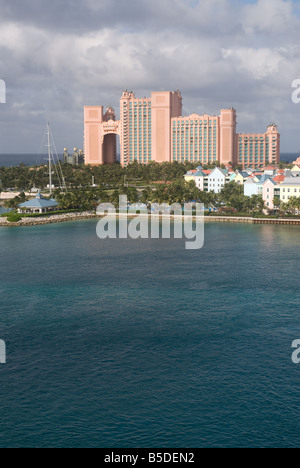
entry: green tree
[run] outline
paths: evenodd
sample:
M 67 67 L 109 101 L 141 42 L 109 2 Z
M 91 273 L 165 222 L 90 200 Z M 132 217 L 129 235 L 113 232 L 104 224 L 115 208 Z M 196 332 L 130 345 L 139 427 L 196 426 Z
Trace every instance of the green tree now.
M 12 222 L 10 223 L 15 223 L 20 221 L 22 218 L 22 216 L 18 213 L 15 211 L 11 211 L 11 212 L 7 214 L 7 221 Z
M 296 197 L 292 197 L 288 200 L 287 205 L 287 210 L 289 211 L 294 215 L 298 214 L 299 213 L 300 205 L 300 198 Z
M 280 199 L 280 196 L 276 195 L 275 197 L 274 195 L 273 202 L 274 207 L 277 211 L 280 207 L 281 201 Z
M 256 213 L 262 213 L 265 208 L 266 208 L 265 203 L 262 197 L 262 195 L 252 195 L 251 200 L 253 204 L 253 212 Z

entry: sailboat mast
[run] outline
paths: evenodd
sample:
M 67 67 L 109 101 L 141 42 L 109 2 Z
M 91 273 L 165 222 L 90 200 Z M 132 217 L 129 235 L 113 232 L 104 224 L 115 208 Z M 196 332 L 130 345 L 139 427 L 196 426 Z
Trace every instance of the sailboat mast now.
M 48 121 L 47 126 L 48 146 L 48 154 L 49 172 L 49 181 L 50 193 L 50 197 L 52 194 L 52 172 L 51 155 L 51 150 L 50 133 L 50 126 Z

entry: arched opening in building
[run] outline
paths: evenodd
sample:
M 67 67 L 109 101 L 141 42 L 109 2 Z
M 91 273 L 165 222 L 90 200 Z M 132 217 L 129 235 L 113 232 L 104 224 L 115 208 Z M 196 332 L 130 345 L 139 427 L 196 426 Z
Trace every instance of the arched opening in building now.
M 114 164 L 118 161 L 120 161 L 120 140 L 119 135 L 118 135 L 114 133 L 109 133 L 104 136 L 103 147 L 103 163 L 106 164 L 110 164 L 110 165 Z

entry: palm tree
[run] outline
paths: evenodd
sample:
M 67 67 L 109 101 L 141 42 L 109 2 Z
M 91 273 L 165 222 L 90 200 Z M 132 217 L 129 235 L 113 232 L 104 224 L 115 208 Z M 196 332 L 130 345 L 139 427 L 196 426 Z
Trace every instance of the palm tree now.
M 280 207 L 281 201 L 279 196 L 277 195 L 275 195 L 273 199 L 273 205 L 276 210 L 278 210 Z
M 265 203 L 262 197 L 262 195 L 258 195 L 254 194 L 256 195 L 252 195 L 251 199 L 252 207 L 252 212 L 255 213 L 262 213 L 265 208 L 266 208 Z
M 142 195 L 140 200 L 142 204 L 143 203 L 146 204 L 152 201 L 153 195 L 153 191 L 149 188 L 147 188 L 143 190 Z
M 295 215 L 299 213 L 300 205 L 300 199 L 297 197 L 291 197 L 288 202 L 287 205 L 288 205 L 288 209 Z
M 288 212 L 289 208 L 288 203 L 282 202 L 281 200 L 280 207 L 280 212 L 283 212 L 281 213 L 286 214 Z
M 295 205 L 297 210 L 297 214 L 299 215 L 300 209 L 300 197 L 298 197 L 297 196 Z

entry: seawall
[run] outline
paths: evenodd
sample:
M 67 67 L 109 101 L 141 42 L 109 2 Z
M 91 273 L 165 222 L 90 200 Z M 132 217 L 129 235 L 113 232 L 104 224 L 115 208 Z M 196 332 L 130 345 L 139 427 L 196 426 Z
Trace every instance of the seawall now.
M 6 218 L 0 218 L 0 227 L 25 226 L 31 226 L 49 224 L 67 222 L 79 220 L 96 219 L 104 216 L 90 211 L 82 212 L 48 216 L 36 218 L 25 217 L 16 223 L 9 223 Z M 300 225 L 300 219 L 270 218 L 235 217 L 221 216 L 205 216 L 204 219 L 205 222 L 245 223 L 252 224 L 265 224 L 288 225 Z M 172 219 L 182 219 L 184 216 L 171 216 Z M 151 215 L 156 218 L 158 217 L 162 218 L 163 215 Z M 129 219 L 134 217 L 137 215 L 127 215 Z M 118 218 L 123 215 L 117 214 Z M 149 215 L 140 215 L 144 217 Z

